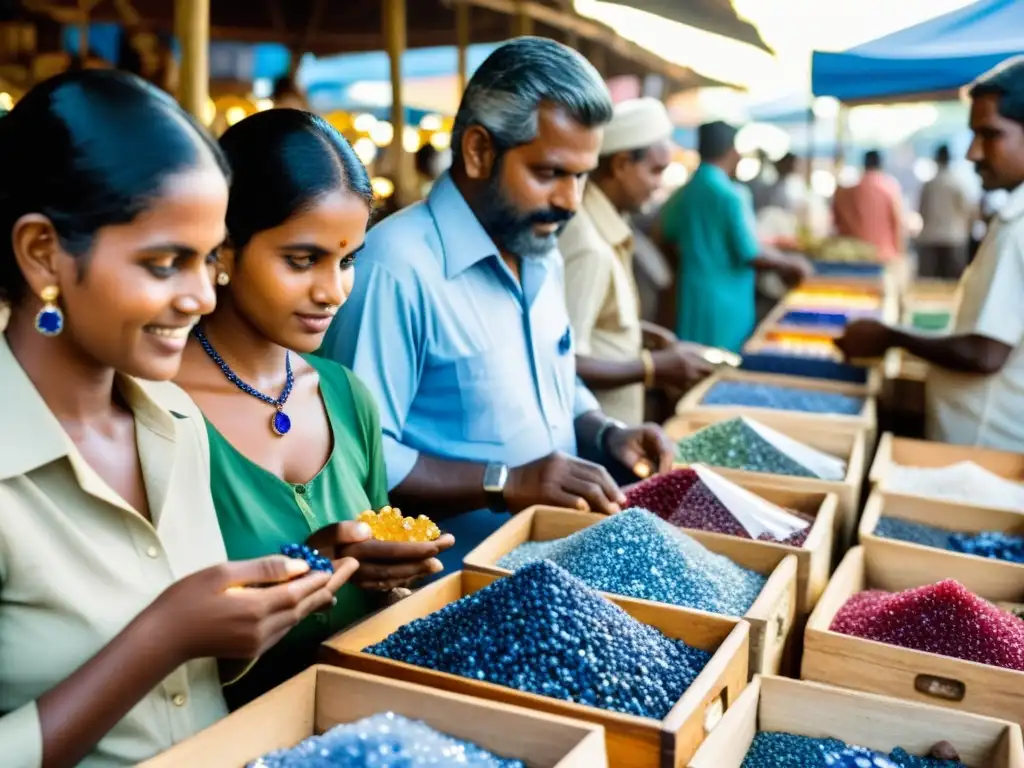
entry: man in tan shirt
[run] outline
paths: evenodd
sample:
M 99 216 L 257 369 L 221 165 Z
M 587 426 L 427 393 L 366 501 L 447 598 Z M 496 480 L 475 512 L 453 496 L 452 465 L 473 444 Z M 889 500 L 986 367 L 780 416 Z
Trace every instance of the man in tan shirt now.
M 637 288 L 633 273 L 633 234 L 626 216 L 641 209 L 661 185 L 661 176 L 671 160 L 670 138 L 673 127 L 663 103 L 645 97 L 620 103 L 604 134 L 600 162 L 587 185 L 580 210 L 560 236 L 559 247 L 565 262 L 566 301 L 576 340 L 578 374 L 589 387 L 608 416 L 633 425 L 644 422 L 645 388 L 666 387 L 685 389 L 712 370 L 701 356 L 701 346 L 679 342 L 668 330 L 641 322 Z

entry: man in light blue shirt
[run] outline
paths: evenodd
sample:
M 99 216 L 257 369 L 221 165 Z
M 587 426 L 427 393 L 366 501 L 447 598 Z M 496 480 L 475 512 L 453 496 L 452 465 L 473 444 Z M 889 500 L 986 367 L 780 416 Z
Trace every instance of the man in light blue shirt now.
M 468 84 L 453 130 L 453 168 L 436 182 L 426 202 L 397 213 L 371 230 L 358 260 L 354 289 L 326 338 L 322 353 L 351 367 L 376 396 L 381 416 L 391 501 L 407 512 L 427 513 L 456 536 L 456 545 L 440 558 L 451 571 L 472 548 L 515 513 L 534 503 L 614 513 L 625 498 L 602 466 L 576 458 L 579 448 L 642 474 L 670 469 L 673 448 L 656 425 L 629 428 L 602 416 L 593 397 L 576 378 L 573 338 L 565 305 L 562 260 L 555 247 L 558 234 L 577 209 L 586 175 L 597 165 L 602 125 L 611 118 L 611 99 L 598 73 L 573 50 L 549 40 L 521 37 L 494 51 Z

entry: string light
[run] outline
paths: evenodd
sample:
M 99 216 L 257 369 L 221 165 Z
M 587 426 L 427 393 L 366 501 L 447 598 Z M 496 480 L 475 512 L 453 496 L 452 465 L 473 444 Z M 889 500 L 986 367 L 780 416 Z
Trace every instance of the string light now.
M 357 115 L 353 122 L 353 126 L 356 131 L 360 133 L 370 133 L 378 121 L 374 115 L 366 113 Z
M 371 185 L 376 197 L 380 199 L 385 199 L 389 198 L 393 195 L 395 187 L 393 182 L 389 179 L 385 177 L 374 177 L 371 181 Z
M 403 131 L 403 137 L 402 142 L 404 150 L 411 153 L 418 151 L 422 144 L 419 130 L 410 126 L 406 126 Z
M 394 129 L 391 123 L 386 121 L 377 121 L 371 128 L 368 133 L 374 144 L 381 148 L 390 145 L 394 137 Z
M 353 142 L 353 149 L 360 160 L 363 164 L 368 166 L 376 158 L 377 152 L 377 148 L 373 141 L 365 136 Z

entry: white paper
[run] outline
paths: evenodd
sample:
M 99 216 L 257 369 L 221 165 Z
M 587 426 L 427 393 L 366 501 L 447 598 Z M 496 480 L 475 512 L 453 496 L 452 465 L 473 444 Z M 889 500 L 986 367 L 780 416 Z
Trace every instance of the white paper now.
M 808 528 L 810 523 L 790 513 L 730 481 L 702 464 L 694 464 L 691 468 L 695 471 L 698 477 L 738 521 L 752 538 L 756 538 L 767 532 L 774 540 L 782 541 L 796 532 Z
M 822 480 L 835 481 L 841 481 L 845 479 L 847 467 L 845 462 L 836 457 L 806 445 L 784 434 L 746 417 L 741 417 L 746 424 L 765 440 Z

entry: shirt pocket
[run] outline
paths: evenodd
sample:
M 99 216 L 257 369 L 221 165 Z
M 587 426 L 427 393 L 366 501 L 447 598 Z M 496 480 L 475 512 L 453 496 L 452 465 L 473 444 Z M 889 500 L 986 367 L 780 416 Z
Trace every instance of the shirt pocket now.
M 530 427 L 527 422 L 528 404 L 534 401 L 534 384 L 529 374 L 529 364 L 517 359 L 499 346 L 455 360 L 455 373 L 463 408 L 462 433 L 466 441 L 493 444 L 506 444 Z

